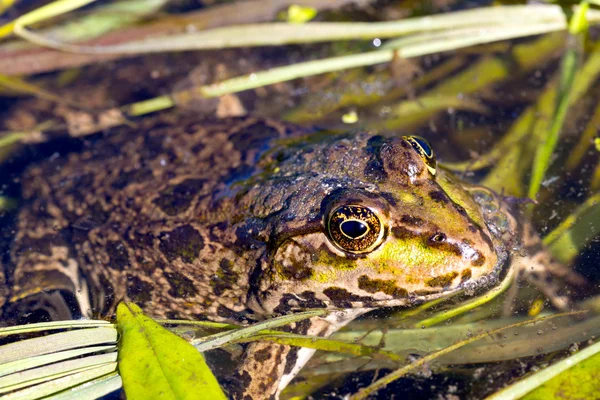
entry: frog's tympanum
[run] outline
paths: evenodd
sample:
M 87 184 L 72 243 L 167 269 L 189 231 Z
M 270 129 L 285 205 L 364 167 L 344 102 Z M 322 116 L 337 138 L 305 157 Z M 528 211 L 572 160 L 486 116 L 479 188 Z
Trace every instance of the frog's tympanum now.
M 197 121 L 165 116 L 141 123 L 136 130 L 118 129 L 76 154 L 61 155 L 31 168 L 23 179 L 24 206 L 20 212 L 4 298 L 5 309 L 44 312 L 52 319 L 109 316 L 122 299 L 137 302 L 153 317 L 205 319 L 248 322 L 311 307 L 338 310 L 327 317 L 294 326 L 295 332 L 326 336 L 361 314 L 377 307 L 408 306 L 468 289 L 473 291 L 494 283 L 516 260 L 536 270 L 529 274 L 543 280 L 547 260 L 529 226 L 520 223 L 509 202 L 490 190 L 462 182 L 437 165 L 433 150 L 424 139 L 413 136 L 386 139 L 366 133 L 338 134 L 308 130 L 270 121 L 247 119 Z M 251 343 L 238 370 L 232 395 L 237 398 L 251 399 L 276 397 L 313 353 L 271 343 Z M 556 292 L 548 282 L 543 286 L 550 295 Z

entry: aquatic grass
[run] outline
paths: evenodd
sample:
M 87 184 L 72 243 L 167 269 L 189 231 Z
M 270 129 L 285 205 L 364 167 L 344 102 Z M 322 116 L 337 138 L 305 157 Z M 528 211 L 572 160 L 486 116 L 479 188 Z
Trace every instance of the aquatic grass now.
M 150 110 L 155 111 L 161 109 L 161 107 L 170 107 L 175 104 L 170 97 L 165 97 L 154 101 L 156 103 L 147 103 L 154 106 Z M 358 355 L 361 351 L 365 351 L 365 349 L 357 346 L 350 348 L 345 348 L 349 353 Z M 423 43 L 426 41 L 427 35 L 423 34 L 422 36 L 416 36 L 410 39 L 417 43 Z M 325 340 L 319 341 L 319 345 L 323 345 L 322 349 L 330 346 L 333 348 L 340 345 L 335 343 L 330 343 Z M 103 377 L 103 382 L 110 382 L 114 383 L 114 374 Z M 308 345 L 312 339 L 304 338 L 296 338 L 298 344 L 303 342 Z M 247 332 L 244 332 L 237 341 L 241 341 L 250 340 Z M 282 334 L 281 337 L 285 339 L 276 338 L 279 340 L 283 340 L 288 344 L 293 344 L 293 342 L 286 341 L 293 338 L 284 338 L 287 336 Z M 464 31 L 456 34 L 459 38 L 467 32 L 466 28 Z M 137 110 L 141 113 L 147 112 L 147 110 Z M 431 33 L 429 38 L 432 38 L 435 33 Z M 275 333 L 270 336 L 275 338 Z M 136 110 L 136 108 L 134 107 L 131 109 Z M 268 334 L 264 334 L 266 339 L 267 335 Z M 407 45 L 405 41 L 403 45 Z M 222 338 L 218 337 L 216 338 L 220 339 Z
M 596 223 L 600 220 L 600 193 L 596 193 L 588 198 L 584 203 L 579 206 L 568 216 L 551 232 L 543 239 L 544 244 L 549 247 L 554 257 L 564 263 L 570 263 L 591 239 L 597 236 L 600 232 L 600 224 Z
M 263 330 L 287 325 L 291 323 L 296 322 L 313 317 L 322 316 L 328 314 L 328 310 L 318 309 L 298 313 L 285 315 L 280 317 L 271 318 L 271 319 L 229 332 L 223 332 L 192 340 L 192 344 L 198 350 L 202 352 L 213 349 L 234 341 L 245 339 Z
M 70 104 L 65 99 L 28 82 L 18 77 L 10 76 L 5 76 L 0 73 L 0 86 L 20 94 L 28 94 L 60 104 Z
M 241 343 L 253 341 L 267 341 L 284 345 L 299 347 L 303 347 L 330 352 L 338 354 L 346 354 L 358 357 L 366 356 L 373 357 L 377 356 L 385 358 L 392 361 L 400 361 L 405 359 L 392 351 L 386 351 L 376 347 L 344 341 L 339 339 L 331 339 L 319 337 L 278 332 L 276 333 L 261 333 L 249 338 L 241 339 L 234 341 Z
M 91 397 L 100 397 L 113 391 L 120 378 L 114 378 L 109 381 L 105 379 L 116 372 L 117 332 L 113 325 L 105 321 L 60 321 L 11 327 L 0 328 L 0 337 L 7 338 L 20 335 L 30 335 L 34 333 L 47 333 L 47 335 L 33 338 L 26 338 L 0 346 L 0 391 L 3 399 L 35 399 L 58 394 L 65 398 L 77 398 L 67 396 L 67 393 L 80 393 L 75 387 L 86 382 L 85 393 Z M 65 329 L 74 329 L 56 333 L 50 332 Z
M 162 7 L 166 4 L 168 0 L 132 0 L 127 1 L 120 1 L 101 4 L 90 11 L 77 15 L 72 15 L 66 20 L 40 30 L 40 35 L 51 37 L 57 41 L 86 41 L 106 34 L 113 31 L 133 24 L 148 16 L 155 14 Z M 64 9 L 62 5 L 53 3 L 49 4 L 49 9 L 44 10 L 40 8 L 33 17 L 33 21 L 25 19 L 25 26 L 63 15 L 75 9 L 79 8 L 79 4 L 69 1 Z M 0 45 L 0 50 L 13 50 L 31 48 L 31 43 L 24 41 L 15 41 Z M 0 27 L 0 31 L 6 35 L 10 30 L 4 27 Z M 72 3 L 75 8 L 69 9 Z M 90 4 L 97 0 L 92 0 Z
M 394 85 L 387 90 L 382 92 L 368 90 L 371 85 L 389 86 L 394 76 L 388 71 L 376 71 L 369 73 L 363 70 L 357 69 L 352 72 L 345 73 L 340 77 L 341 83 L 336 82 L 333 90 L 337 95 L 334 99 L 321 93 L 309 93 L 303 97 L 301 103 L 290 111 L 284 112 L 283 119 L 287 121 L 299 123 L 307 123 L 318 120 L 340 109 L 347 107 L 367 107 L 399 98 L 407 94 L 409 87 L 402 85 Z M 461 68 L 466 62 L 466 57 L 455 56 L 428 70 L 411 81 L 410 90 L 418 90 L 446 78 Z M 359 81 L 359 85 L 353 84 Z
M 121 387 L 121 377 L 115 370 L 117 332 L 115 326 L 105 321 L 62 321 L 2 329 L 5 337 L 27 333 L 40 332 L 62 329 L 75 329 L 36 338 L 17 341 L 0 347 L 0 393 L 5 393 L 11 399 L 37 398 L 43 395 L 55 395 L 70 399 L 80 395 L 101 396 Z M 436 331 L 418 329 L 410 330 L 391 330 L 385 333 L 386 348 L 382 349 L 378 344 L 382 341 L 371 334 L 352 331 L 338 334 L 333 338 L 319 338 L 269 330 L 276 327 L 306 318 L 325 315 L 328 311 L 320 309 L 278 318 L 246 328 L 203 337 L 205 349 L 216 348 L 226 344 L 262 340 L 294 346 L 301 346 L 328 351 L 334 354 L 364 358 L 395 363 L 403 361 L 406 351 L 414 351 L 418 346 L 403 336 L 412 332 L 417 334 L 413 340 L 422 341 L 424 332 L 430 334 Z M 118 359 L 136 361 L 127 370 L 137 376 L 139 367 L 148 356 L 163 364 L 163 372 L 169 363 L 161 354 L 173 354 L 173 347 L 163 336 L 168 333 L 146 317 L 141 326 L 131 324 L 126 332 L 141 333 L 152 342 L 153 351 L 142 357 L 137 349 L 145 349 L 144 344 L 121 329 L 121 335 L 129 335 L 127 341 L 121 338 Z M 231 329 L 234 325 L 191 321 L 165 320 L 165 323 L 223 329 Z M 574 315 L 574 313 L 563 313 L 555 316 L 540 318 L 506 326 L 499 329 L 494 328 L 488 335 L 492 336 L 499 331 L 562 316 Z M 564 346 L 564 341 L 555 338 L 538 342 L 539 346 Z M 440 332 L 451 330 L 462 336 L 467 329 L 463 326 L 440 327 Z M 431 359 L 448 354 L 464 345 L 460 343 L 451 348 L 436 352 Z M 143 384 L 139 382 L 131 384 L 128 392 L 149 389 L 148 383 Z M 121 311 L 117 324 L 128 324 L 128 318 L 124 319 Z M 495 352 L 475 351 L 493 359 Z M 583 323 L 593 323 L 588 331 L 592 334 L 597 323 L 591 320 Z M 551 331 L 552 335 L 564 335 L 566 330 Z M 500 319 L 483 323 L 504 324 Z M 507 347 L 513 354 L 520 354 L 515 348 Z M 580 333 L 584 326 L 574 327 Z M 362 343 L 355 343 L 357 334 Z M 364 343 L 376 341 L 375 346 Z M 185 385 L 190 383 L 179 382 L 175 385 Z M 436 337 L 440 339 L 445 337 L 437 333 Z M 512 339 L 502 347 L 510 346 Z M 155 330 L 160 333 L 153 339 Z M 134 314 L 139 312 L 139 308 L 134 308 Z M 402 368 L 410 371 L 412 366 Z M 153 324 L 151 329 L 144 324 Z M 396 335 L 402 335 L 400 339 L 395 339 Z M 354 339 L 346 336 L 354 334 Z M 136 343 L 132 350 L 131 342 Z M 124 367 L 118 367 L 122 373 Z
M 47 20 L 57 16 L 59 16 L 94 2 L 96 0 L 58 0 L 35 9 L 19 17 L 13 21 L 0 27 L 0 39 L 8 36 L 11 34 L 19 35 L 23 31 L 25 31 L 27 26 Z
M 360 400 L 365 399 L 370 395 L 378 391 L 390 383 L 404 376 L 409 373 L 416 371 L 423 366 L 432 362 L 442 356 L 483 338 L 488 336 L 492 336 L 502 332 L 508 329 L 514 328 L 530 324 L 533 324 L 567 315 L 575 315 L 584 313 L 586 312 L 568 312 L 529 320 L 508 325 L 486 332 L 472 336 L 457 343 L 418 359 L 410 364 L 398 369 L 383 377 L 349 397 L 350 400 Z
M 565 169 L 568 171 L 573 171 L 580 164 L 587 153 L 592 146 L 597 133 L 597 127 L 600 126 L 600 103 L 595 108 L 591 118 L 586 124 L 586 126 L 577 143 L 569 153 L 568 157 L 565 164 Z
M 529 188 L 528 193 L 529 198 L 535 199 L 540 188 L 546 172 L 550 165 L 550 160 L 558 141 L 559 136 L 566 118 L 568 109 L 571 104 L 570 100 L 572 88 L 578 67 L 578 60 L 579 56 L 577 48 L 577 42 L 583 40 L 588 30 L 587 14 L 589 6 L 585 1 L 576 10 L 571 19 L 569 25 L 569 44 L 562 58 L 560 70 L 560 76 L 555 108 L 551 118 L 550 129 L 541 138 L 541 144 L 537 147 L 533 163 Z
M 460 29 L 470 26 L 480 28 L 479 35 L 473 35 L 472 31 L 466 32 L 459 36 L 485 36 L 486 30 L 498 26 L 490 41 L 505 39 L 515 34 L 522 36 L 544 33 L 554 30 L 566 29 L 564 15 L 560 7 L 552 5 L 527 5 L 487 7 L 438 15 L 375 23 L 336 23 L 322 22 L 303 24 L 274 23 L 241 25 L 196 32 L 190 32 L 134 41 L 125 44 L 88 47 L 72 45 L 44 37 L 26 29 L 28 25 L 60 15 L 92 2 L 88 0 L 58 0 L 18 18 L 13 23 L 12 29 L 15 35 L 37 44 L 65 51 L 99 53 L 139 53 L 206 49 L 215 48 L 278 45 L 327 41 L 361 39 L 388 38 L 423 32 Z M 600 21 L 600 13 L 593 12 L 589 14 L 592 21 Z
M 53 330 L 81 328 L 86 328 L 109 327 L 113 325 L 110 322 L 101 320 L 76 320 L 72 321 L 59 321 L 36 323 L 24 325 L 12 326 L 0 328 L 0 338 L 12 335 L 18 335 L 43 331 L 45 332 Z
M 490 336 L 436 359 L 437 365 L 458 365 L 495 362 L 540 355 L 562 350 L 574 343 L 586 341 L 590 337 L 600 334 L 600 317 L 593 316 L 586 320 L 574 323 L 572 316 L 564 316 L 554 320 L 507 330 L 500 336 Z M 354 327 L 333 334 L 331 339 L 379 348 L 405 358 L 411 354 L 428 354 L 445 348 L 456 343 L 466 336 L 489 331 L 524 320 L 524 316 L 511 318 L 493 318 L 464 323 L 458 320 L 453 323 L 435 327 L 421 328 L 404 328 L 370 329 L 368 323 L 357 323 Z M 353 360 L 349 355 L 328 352 L 316 355 L 314 364 L 319 366 L 304 373 L 305 377 L 319 375 L 337 371 L 346 373 L 351 372 L 358 361 Z M 395 363 L 385 357 L 376 357 L 360 369 L 390 368 Z M 391 317 L 377 324 L 386 326 L 390 323 L 395 324 L 395 318 Z M 590 309 L 594 306 L 585 302 L 581 308 Z M 530 346 L 533 337 L 537 346 Z
M 189 98 L 199 96 L 207 98 L 214 97 L 306 76 L 377 64 L 391 61 L 396 56 L 407 58 L 455 49 L 480 43 L 532 34 L 539 31 L 527 31 L 528 27 L 525 23 L 511 27 L 503 26 L 499 28 L 489 27 L 482 27 L 478 35 L 473 35 L 473 31 L 458 33 L 455 37 L 448 31 L 445 39 L 422 42 L 418 41 L 412 45 L 408 45 L 399 49 L 386 49 L 299 63 L 258 72 L 189 90 Z M 397 22 L 401 28 L 394 26 L 395 34 L 403 32 L 411 32 L 417 29 L 437 30 L 472 23 L 480 24 L 482 20 L 495 23 L 510 21 L 514 22 L 532 17 L 527 7 L 516 6 L 472 10 L 468 12 L 445 14 L 433 17 L 433 28 L 430 17 L 415 19 L 409 19 Z M 172 96 L 163 96 L 125 106 L 120 109 L 126 114 L 112 119 L 107 123 L 90 128 L 90 132 L 125 122 L 127 116 L 135 116 L 172 107 L 178 102 Z M 86 3 L 82 1 L 66 4 L 60 1 L 48 5 L 48 10 L 27 15 L 18 20 L 17 26 L 23 29 L 29 24 L 64 12 L 72 7 Z M 558 8 L 554 6 L 542 6 L 539 16 L 546 16 L 540 20 L 543 25 L 545 19 L 551 21 L 546 30 L 564 29 L 566 26 L 563 15 L 557 12 Z M 589 17 L 600 20 L 600 12 L 590 13 Z M 363 31 L 350 30 L 362 39 Z M 506 19 L 499 15 L 514 15 L 514 18 Z M 185 96 L 185 91 L 177 94 Z M 300 27 L 312 25 L 308 23 Z M 562 18 L 563 22 L 556 22 Z

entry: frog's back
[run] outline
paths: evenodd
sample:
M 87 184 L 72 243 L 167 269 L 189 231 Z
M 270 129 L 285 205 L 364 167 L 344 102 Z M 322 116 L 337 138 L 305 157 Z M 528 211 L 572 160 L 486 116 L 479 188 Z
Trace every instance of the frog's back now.
M 151 307 L 155 316 L 196 316 L 207 313 L 229 318 L 243 311 L 248 282 L 248 264 L 240 261 L 239 240 L 228 224 L 244 211 L 236 208 L 234 192 L 238 183 L 257 172 L 257 161 L 274 139 L 302 134 L 298 129 L 266 120 L 234 119 L 202 121 L 196 118 L 172 121 L 169 115 L 139 123 L 135 130 L 121 129 L 96 142 L 80 153 L 57 157 L 29 169 L 23 179 L 23 195 L 25 203 L 19 215 L 16 239 L 10 256 L 14 263 L 14 274 L 8 280 L 12 303 L 36 293 L 57 291 L 74 294 L 84 313 L 103 314 L 109 312 L 116 302 L 126 298 Z M 64 303 L 60 312 L 51 318 L 68 318 L 68 306 Z M 252 251 L 244 251 L 243 257 L 252 257 Z

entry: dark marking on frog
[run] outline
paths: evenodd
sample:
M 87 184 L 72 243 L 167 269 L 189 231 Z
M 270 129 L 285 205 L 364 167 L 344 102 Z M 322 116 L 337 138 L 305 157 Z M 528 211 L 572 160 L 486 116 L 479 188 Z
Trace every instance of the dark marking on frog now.
M 270 349 L 268 348 L 264 348 L 257 351 L 253 354 L 254 358 L 257 362 L 262 363 L 269 359 L 271 355 Z
M 393 194 L 389 192 L 381 192 L 380 195 L 382 197 L 393 207 L 397 206 L 397 202 Z
M 286 358 L 284 370 L 284 374 L 289 374 L 292 370 L 296 363 L 298 356 L 298 352 L 300 348 L 295 346 L 290 349 L 290 350 L 286 356 Z
M 216 273 L 211 279 L 210 284 L 214 291 L 215 295 L 220 296 L 224 291 L 228 289 L 232 289 L 235 285 L 239 278 L 239 274 L 233 268 L 233 262 L 223 257 L 219 264 L 219 268 Z
M 78 227 L 82 227 L 83 225 L 87 225 L 89 229 L 97 227 L 107 222 L 109 218 L 109 213 L 107 213 L 99 202 L 94 202 L 89 205 L 86 212 L 85 219 L 81 220 L 77 222 Z
M 177 228 L 172 231 L 161 232 L 159 236 L 160 240 L 159 248 L 168 260 L 172 261 L 179 257 L 183 262 L 190 263 L 196 259 L 204 245 L 203 239 L 199 232 L 189 224 Z
M 246 250 L 255 250 L 264 245 L 264 243 L 259 240 L 255 237 L 257 232 L 262 232 L 265 228 L 265 221 L 255 218 L 248 218 L 245 224 L 241 225 L 236 229 L 235 233 L 236 239 L 234 245 Z
M 233 144 L 235 149 L 241 152 L 245 152 L 251 149 L 258 149 L 262 150 L 265 149 L 269 142 L 273 139 L 279 137 L 279 133 L 277 129 L 262 122 L 257 122 L 251 125 L 243 127 L 243 131 L 237 131 L 230 135 L 229 139 Z
M 443 275 L 441 275 L 431 278 L 425 280 L 425 284 L 430 287 L 446 287 L 450 285 L 454 279 L 458 276 L 457 272 L 453 271 Z
M 414 291 L 414 295 L 421 297 L 429 296 L 430 295 L 439 293 L 439 290 L 431 290 L 419 289 L 421 290 L 416 290 Z
M 345 289 L 338 287 L 327 287 L 323 292 L 333 303 L 336 307 L 343 308 L 352 308 L 352 302 L 358 302 L 363 303 L 364 306 L 369 307 L 373 305 L 374 301 L 373 297 L 361 296 L 353 295 Z
M 117 270 L 125 270 L 130 264 L 129 258 L 126 247 L 122 242 L 118 241 L 108 241 L 105 247 L 106 251 L 109 256 L 109 260 L 108 267 Z
M 222 241 L 221 237 L 226 229 L 228 225 L 227 222 L 219 222 L 218 224 L 212 225 L 207 228 L 209 241 L 216 242 Z
M 31 254 L 42 254 L 48 256 L 52 256 L 52 248 L 61 246 L 63 247 L 67 247 L 65 240 L 61 235 L 54 234 L 50 234 L 38 238 L 34 238 L 28 235 L 23 237 L 19 244 L 19 246 L 16 250 L 17 254 L 22 257 Z
M 110 315 L 109 311 L 112 312 L 109 307 L 114 302 L 115 296 L 115 290 L 113 285 L 104 274 L 100 274 L 99 279 L 100 285 L 102 288 L 105 301 L 104 303 L 105 307 L 101 309 L 98 315 Z
M 394 237 L 398 239 L 406 239 L 410 238 L 415 237 L 415 233 L 403 227 L 399 226 L 393 226 L 391 230 Z
M 247 311 L 237 312 L 226 307 L 222 305 L 219 305 L 216 312 L 218 316 L 225 318 L 230 320 L 241 321 L 247 320 Z
M 185 298 L 199 294 L 192 280 L 180 273 L 175 271 L 163 271 L 164 275 L 171 287 L 171 288 L 168 292 L 170 295 L 176 298 Z
M 458 204 L 454 203 L 455 208 L 459 214 L 461 214 L 463 216 L 468 217 L 468 215 L 464 207 Z
M 85 187 L 94 187 L 94 174 L 90 173 L 84 173 L 79 175 L 74 174 L 63 180 L 58 184 L 67 187 L 71 190 L 68 191 L 69 195 L 80 201 L 77 203 L 85 203 L 85 193 L 78 189 Z
M 125 235 L 127 242 L 134 248 L 147 248 L 152 246 L 154 239 L 154 235 L 151 233 L 142 233 L 138 231 L 130 231 L 129 235 Z
M 307 266 L 306 260 L 298 260 L 294 257 L 285 261 L 285 264 L 280 264 L 279 271 L 286 279 L 293 280 L 304 281 L 311 278 L 314 274 L 313 269 Z
M 290 294 L 286 294 L 282 296 L 278 306 L 273 311 L 278 314 L 282 314 L 294 309 L 324 308 L 328 306 L 321 300 L 317 298 L 314 292 L 308 291 L 304 291 L 298 296 Z
M 485 262 L 485 257 L 479 250 L 475 250 L 476 254 L 476 256 L 472 259 L 471 264 L 472 266 L 477 267 L 481 267 Z
M 461 273 L 461 283 L 462 283 L 470 279 L 472 275 L 472 272 L 470 268 L 466 268 L 468 269 L 464 269 Z
M 226 185 L 230 185 L 239 182 L 247 180 L 252 177 L 257 168 L 251 167 L 251 166 L 244 164 L 234 168 L 230 169 L 227 175 L 223 177 L 223 181 Z
M 441 190 L 433 190 L 429 192 L 429 197 L 434 201 L 441 204 L 446 204 L 451 203 L 451 202 L 450 198 L 446 195 L 446 193 Z
M 398 288 L 396 284 L 393 280 L 371 279 L 365 275 L 359 276 L 358 285 L 359 288 L 366 291 L 370 293 L 382 292 L 388 295 L 392 296 L 396 298 L 402 298 L 407 297 L 408 293 L 406 289 Z
M 202 191 L 206 180 L 202 179 L 187 179 L 182 182 L 173 186 L 168 187 L 160 193 L 158 197 L 153 200 L 154 205 L 155 204 L 166 214 L 170 216 L 175 216 L 186 211 L 189 207 L 192 201 L 197 194 Z
M 424 220 L 418 217 L 413 216 L 409 215 L 402 215 L 401 220 L 401 222 L 409 226 L 418 227 L 423 226 L 425 222 Z
M 387 178 L 387 172 L 385 171 L 383 162 L 380 154 L 381 146 L 385 141 L 382 136 L 374 136 L 367 141 L 367 145 L 364 149 L 364 152 L 369 156 L 369 160 L 366 164 L 364 171 L 364 174 L 367 179 L 377 182 L 384 182 Z
M 142 280 L 135 275 L 127 274 L 127 294 L 128 298 L 142 305 L 147 302 L 151 300 L 151 294 L 155 287 L 151 284 Z
M 123 172 L 111 183 L 111 187 L 117 190 L 122 190 L 127 186 L 131 184 L 146 181 L 152 177 L 152 171 L 146 167 L 141 168 Z

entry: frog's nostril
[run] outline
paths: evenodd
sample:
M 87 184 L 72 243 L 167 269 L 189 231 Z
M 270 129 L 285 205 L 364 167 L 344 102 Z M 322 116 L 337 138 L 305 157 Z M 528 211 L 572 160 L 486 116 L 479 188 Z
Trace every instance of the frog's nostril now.
M 446 235 L 438 232 L 431 236 L 429 240 L 432 242 L 437 243 L 441 243 L 445 241 L 446 239 Z
M 355 220 L 348 220 L 343 222 L 340 226 L 340 230 L 341 230 L 343 234 L 352 239 L 357 239 L 363 236 L 367 233 L 369 228 L 366 224 L 361 221 Z

